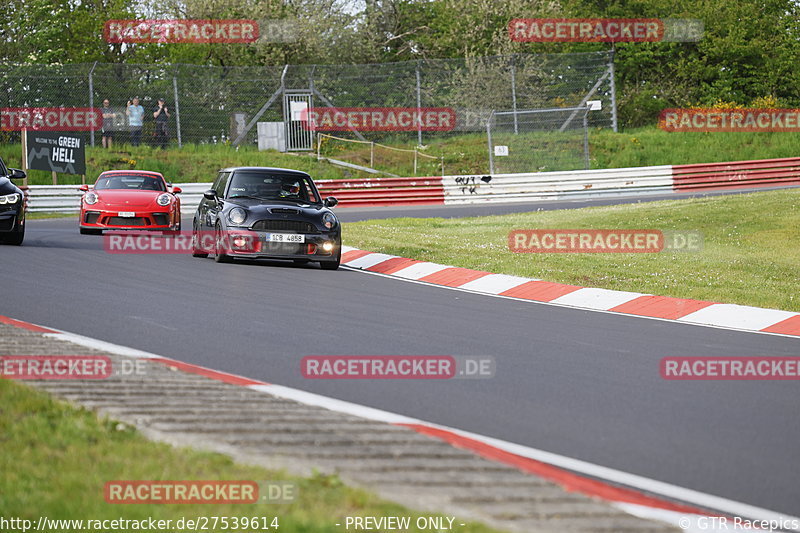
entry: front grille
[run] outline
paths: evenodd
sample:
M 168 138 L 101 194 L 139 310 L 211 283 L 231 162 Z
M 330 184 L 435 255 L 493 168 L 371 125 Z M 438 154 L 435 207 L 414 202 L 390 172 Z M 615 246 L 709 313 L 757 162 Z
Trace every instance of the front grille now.
M 152 215 L 156 225 L 166 225 L 169 223 L 168 220 L 168 215 L 165 213 L 155 213 Z
M 273 208 L 269 209 L 270 212 L 276 214 L 299 214 L 299 210 L 297 209 L 285 208 Z
M 300 233 L 320 233 L 313 224 L 304 221 L 284 220 L 259 220 L 252 227 L 253 230 L 260 231 L 282 231 Z
M 291 255 L 304 254 L 305 252 L 306 245 L 302 243 L 280 243 L 266 242 L 262 244 L 262 253 L 276 255 Z
M 99 218 L 100 214 L 99 212 L 87 212 L 84 219 L 85 223 L 90 224 L 96 224 Z
M 140 217 L 133 217 L 129 218 L 121 217 L 109 217 L 107 224 L 109 226 L 143 226 L 147 225 L 147 219 Z

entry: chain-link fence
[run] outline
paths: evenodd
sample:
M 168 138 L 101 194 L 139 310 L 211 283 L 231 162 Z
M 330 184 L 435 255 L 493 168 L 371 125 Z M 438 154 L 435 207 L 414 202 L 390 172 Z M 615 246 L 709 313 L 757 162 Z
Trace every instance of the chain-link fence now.
M 490 174 L 497 174 L 585 169 L 589 169 L 589 154 L 588 133 L 589 107 L 576 107 L 495 112 L 487 122 L 487 132 L 489 167 Z
M 170 115 L 167 121 L 167 137 L 170 144 L 209 143 L 253 144 L 257 142 L 257 122 L 281 123 L 285 133 L 285 150 L 315 150 L 314 127 L 308 136 L 300 131 L 309 129 L 303 109 L 337 108 L 360 109 L 450 109 L 453 119 L 442 127 L 373 128 L 362 124 L 323 130 L 344 138 L 410 146 L 431 144 L 457 136 L 485 138 L 486 122 L 493 110 L 580 107 L 590 100 L 599 100 L 601 108 L 588 114 L 588 127 L 616 127 L 616 110 L 613 80 L 613 59 L 611 51 L 573 54 L 521 54 L 478 58 L 413 61 L 364 65 L 295 65 L 252 67 L 217 67 L 190 65 L 162 65 L 99 64 L 0 66 L 0 107 L 102 107 L 105 99 L 109 101 L 103 128 L 87 135 L 90 144 L 99 145 L 101 136 L 112 136 L 117 143 L 131 142 L 132 125 L 127 103 L 137 96 L 144 111 L 140 142 L 156 144 L 158 131 L 153 113 L 157 110 L 157 100 L 163 97 Z M 19 139 L 19 132 L 1 132 L 7 141 Z

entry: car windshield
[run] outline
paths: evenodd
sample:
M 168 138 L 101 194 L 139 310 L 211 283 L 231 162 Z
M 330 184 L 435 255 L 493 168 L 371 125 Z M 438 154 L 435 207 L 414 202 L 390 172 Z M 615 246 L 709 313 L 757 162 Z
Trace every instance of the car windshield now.
M 305 177 L 291 174 L 282 174 L 257 171 L 236 171 L 231 178 L 231 183 L 227 194 L 227 198 L 246 197 L 268 200 L 281 200 L 311 202 L 318 202 L 313 192 L 309 179 Z
M 130 175 L 114 174 L 116 175 L 101 176 L 97 181 L 94 187 L 96 190 L 107 189 L 135 190 L 156 191 L 167 191 L 163 179 L 155 177 L 140 175 Z

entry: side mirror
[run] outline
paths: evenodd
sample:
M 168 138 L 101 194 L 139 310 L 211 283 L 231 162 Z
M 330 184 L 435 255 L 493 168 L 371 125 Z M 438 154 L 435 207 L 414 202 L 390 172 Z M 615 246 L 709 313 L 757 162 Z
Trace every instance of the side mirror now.
M 204 198 L 210 200 L 214 201 L 217 199 L 217 195 L 216 190 L 212 189 L 209 189 L 203 193 Z
M 85 184 L 83 184 L 77 189 L 83 192 L 87 192 L 89 190 L 89 186 Z
M 328 196 L 324 201 L 324 205 L 327 207 L 333 207 L 337 205 L 338 204 L 338 200 L 334 197 L 332 196 Z
M 25 179 L 27 176 L 26 172 L 23 171 L 19 169 L 12 169 L 8 169 L 12 172 L 9 176 L 10 179 Z
M 172 191 L 174 195 L 175 194 L 179 194 L 182 193 L 182 189 L 179 187 L 173 187 Z

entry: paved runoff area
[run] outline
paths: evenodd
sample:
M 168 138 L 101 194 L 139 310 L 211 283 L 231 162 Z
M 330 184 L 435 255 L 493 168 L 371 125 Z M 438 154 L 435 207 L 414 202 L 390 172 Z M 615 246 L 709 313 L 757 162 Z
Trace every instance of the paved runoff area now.
M 0 326 L 0 356 L 62 355 L 105 356 L 115 370 L 105 379 L 66 379 L 28 380 L 28 384 L 117 420 L 132 425 L 150 439 L 227 454 L 240 462 L 285 470 L 296 475 L 308 475 L 315 471 L 338 474 L 349 485 L 365 488 L 386 498 L 418 510 L 441 512 L 461 520 L 481 521 L 498 529 L 516 532 L 656 532 L 679 531 L 666 523 L 642 519 L 600 499 L 591 498 L 503 462 L 489 460 L 463 446 L 454 445 L 409 427 L 327 409 L 310 401 L 294 400 L 286 388 L 217 372 L 146 353 L 122 349 L 85 338 L 79 344 L 69 341 L 70 335 L 7 319 Z

